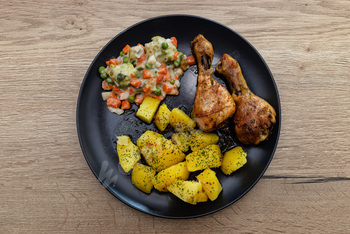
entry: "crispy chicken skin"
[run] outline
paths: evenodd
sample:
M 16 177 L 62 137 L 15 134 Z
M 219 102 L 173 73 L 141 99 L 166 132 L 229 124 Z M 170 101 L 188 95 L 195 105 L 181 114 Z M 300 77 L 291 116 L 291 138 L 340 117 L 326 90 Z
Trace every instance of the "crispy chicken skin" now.
M 232 95 L 236 104 L 236 112 L 233 119 L 234 119 L 235 130 L 238 140 L 245 144 L 252 145 L 257 145 L 262 141 L 266 140 L 269 135 L 276 120 L 276 113 L 273 107 L 268 102 L 252 93 L 247 84 L 244 78 L 240 67 L 237 61 L 227 54 L 224 54 L 218 64 L 217 63 L 216 71 L 223 75 L 226 79 L 232 91 Z
M 225 87 L 214 79 L 212 75 L 214 71 L 212 64 L 214 53 L 212 45 L 201 33 L 191 43 L 192 50 L 197 60 L 198 72 L 198 81 L 196 94 L 193 109 L 193 116 L 199 127 L 202 131 L 209 132 L 215 130 L 219 125 L 233 115 L 235 111 L 235 103 L 232 97 Z

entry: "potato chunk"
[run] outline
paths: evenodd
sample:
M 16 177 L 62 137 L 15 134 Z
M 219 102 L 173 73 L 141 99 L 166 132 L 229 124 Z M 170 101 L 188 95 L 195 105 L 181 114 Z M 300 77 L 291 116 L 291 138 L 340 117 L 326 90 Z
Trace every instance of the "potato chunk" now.
M 208 201 L 208 196 L 204 190 L 203 188 L 202 191 L 201 191 L 195 196 L 197 196 L 196 200 L 197 198 L 197 202 L 204 202 Z
M 137 142 L 137 146 L 138 146 L 146 162 L 150 166 L 158 172 L 169 167 L 178 163 L 184 160 L 185 154 L 179 150 L 180 149 L 171 142 L 171 141 L 163 137 L 161 134 L 149 130 L 141 135 Z
M 216 173 L 212 170 L 208 168 L 209 169 L 206 169 L 196 177 L 202 184 L 202 186 L 205 192 L 211 201 L 214 201 L 218 196 L 222 190 L 222 187 L 217 177 L 216 178 Z
M 141 104 L 136 113 L 136 116 L 146 123 L 150 124 L 157 110 L 160 103 L 160 100 L 150 97 L 146 97 Z
M 157 127 L 160 131 L 164 131 L 168 124 L 169 124 L 169 120 L 171 112 L 168 108 L 166 104 L 164 102 L 159 108 L 155 116 L 154 117 L 154 122 Z
M 193 120 L 188 116 L 181 110 L 177 108 L 174 108 L 171 112 L 170 119 L 170 123 L 174 130 L 178 132 L 189 131 L 193 130 L 196 126 L 196 124 L 194 120 Z
M 190 139 L 190 133 L 186 132 L 181 132 L 177 133 L 174 133 L 172 136 L 172 142 L 179 147 L 179 149 L 183 152 L 184 152 L 188 151 L 190 143 L 189 141 Z
M 201 183 L 196 181 L 191 181 L 177 180 L 168 186 L 168 190 L 177 197 L 184 201 L 185 202 L 195 205 L 198 201 L 199 195 L 198 195 L 202 190 L 202 185 Z
M 186 157 L 187 167 L 190 172 L 201 170 L 208 168 L 211 168 L 220 167 L 222 162 L 222 158 L 221 151 L 219 145 L 209 145 L 187 155 Z
M 132 142 L 128 136 L 121 136 L 116 138 L 118 139 L 117 143 L 117 150 L 119 161 L 119 162 L 121 166 L 125 172 L 129 172 L 134 166 L 141 157 L 138 147 L 132 143 Z
M 153 187 L 152 179 L 154 178 L 156 171 L 152 168 L 146 165 L 145 165 L 138 163 L 134 166 L 132 173 L 131 180 L 132 184 L 142 191 L 146 193 L 150 193 Z
M 246 164 L 247 160 L 246 158 L 247 154 L 242 148 L 238 146 L 226 152 L 224 155 L 221 167 L 221 170 L 224 174 L 229 175 L 233 172 L 237 170 L 242 167 L 243 167 L 244 164 Z
M 199 149 L 212 144 L 217 144 L 218 140 L 219 142 L 219 137 L 217 134 L 213 133 L 206 133 L 199 130 L 195 130 L 191 132 L 190 146 L 192 151 L 194 151 L 199 150 Z
M 186 162 L 181 162 L 179 163 L 174 165 L 161 171 L 154 177 L 152 181 L 155 188 L 160 191 L 163 192 L 168 192 L 167 186 L 169 185 L 173 182 L 177 180 L 187 180 L 189 176 L 189 172 L 187 169 Z

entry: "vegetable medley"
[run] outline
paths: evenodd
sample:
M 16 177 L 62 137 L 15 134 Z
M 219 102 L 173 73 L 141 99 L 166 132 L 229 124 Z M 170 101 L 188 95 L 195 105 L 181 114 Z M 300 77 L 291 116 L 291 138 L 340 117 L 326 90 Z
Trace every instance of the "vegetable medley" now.
M 168 39 L 158 36 L 154 36 L 152 41 L 143 45 L 139 44 L 132 47 L 126 45 L 122 50 L 117 58 L 113 58 L 106 62 L 106 67 L 102 66 L 98 69 L 102 79 L 103 77 L 102 88 L 107 91 L 102 94 L 103 99 L 107 101 L 108 110 L 121 115 L 126 109 L 131 109 L 131 103 L 141 104 L 145 97 L 152 97 L 161 101 L 165 98 L 167 94 L 172 95 L 176 95 L 179 93 L 178 89 L 180 86 L 180 78 L 190 65 L 195 65 L 195 60 L 193 56 L 187 56 L 177 50 L 177 41 L 174 36 Z

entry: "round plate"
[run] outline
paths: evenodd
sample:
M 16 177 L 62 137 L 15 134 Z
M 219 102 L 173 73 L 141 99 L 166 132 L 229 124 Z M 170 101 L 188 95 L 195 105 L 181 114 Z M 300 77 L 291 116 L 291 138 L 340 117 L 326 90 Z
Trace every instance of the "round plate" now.
M 98 54 L 90 66 L 84 78 L 80 91 L 77 106 L 77 130 L 82 150 L 88 164 L 95 175 L 105 188 L 121 201 L 138 210 L 156 216 L 170 218 L 189 218 L 203 216 L 220 210 L 234 203 L 249 191 L 261 177 L 269 165 L 277 146 L 281 123 L 280 104 L 277 88 L 269 68 L 254 47 L 241 36 L 229 28 L 219 23 L 200 17 L 185 15 L 171 15 L 149 19 L 134 25 L 119 34 L 108 43 Z M 229 176 L 224 175 L 219 169 L 214 169 L 222 185 L 223 190 L 215 201 L 210 201 L 193 205 L 185 203 L 170 193 L 162 193 L 153 189 L 151 194 L 145 194 L 132 185 L 130 173 L 126 175 L 120 167 L 116 150 L 116 136 L 128 134 L 134 143 L 145 130 L 152 130 L 158 132 L 154 124 L 147 125 L 134 116 L 138 107 L 133 104 L 131 109 L 119 116 L 110 112 L 101 97 L 101 79 L 98 73 L 99 66 L 105 65 L 105 61 L 117 56 L 126 43 L 132 46 L 138 43 L 144 44 L 151 41 L 152 37 L 158 35 L 167 38 L 174 36 L 178 39 L 178 50 L 187 55 L 191 55 L 190 42 L 199 34 L 203 34 L 213 45 L 215 55 L 213 61 L 214 68 L 224 53 L 230 54 L 239 62 L 248 85 L 255 94 L 265 99 L 275 108 L 277 115 L 277 122 L 269 139 L 257 146 L 246 146 L 241 144 L 236 140 L 234 132 L 231 126 L 218 132 L 220 136 L 220 145 L 223 152 L 237 145 L 241 145 L 247 153 L 247 164 L 242 168 Z M 195 96 L 197 80 L 196 66 L 191 66 L 181 79 L 181 85 L 178 96 L 168 96 L 164 101 L 170 109 L 177 107 L 190 114 Z M 165 131 L 164 136 L 170 139 L 172 131 Z M 216 72 L 214 76 L 219 82 L 224 83 Z

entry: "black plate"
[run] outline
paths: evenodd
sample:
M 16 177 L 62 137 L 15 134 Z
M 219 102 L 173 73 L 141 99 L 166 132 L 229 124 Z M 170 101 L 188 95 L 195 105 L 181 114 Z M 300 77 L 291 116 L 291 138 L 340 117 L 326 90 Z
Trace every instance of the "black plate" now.
M 99 53 L 90 66 L 81 85 L 77 106 L 77 129 L 82 150 L 88 164 L 95 175 L 104 186 L 117 198 L 132 207 L 143 212 L 160 217 L 175 218 L 188 218 L 197 217 L 213 213 L 230 205 L 239 199 L 251 189 L 261 177 L 269 165 L 277 146 L 281 120 L 279 95 L 272 75 L 263 59 L 250 43 L 231 29 L 219 23 L 200 17 L 185 15 L 171 15 L 149 19 L 132 26 L 119 34 L 108 43 Z M 161 193 L 155 190 L 149 195 L 140 191 L 131 184 L 130 177 L 122 171 L 118 163 L 118 158 L 116 150 L 116 136 L 128 134 L 135 144 L 139 136 L 147 129 L 158 131 L 153 124 L 148 125 L 137 119 L 134 115 L 137 109 L 135 105 L 123 115 L 119 116 L 110 112 L 101 97 L 101 79 L 98 73 L 98 67 L 104 65 L 107 60 L 117 55 L 126 44 L 132 45 L 148 43 L 154 35 L 158 35 L 168 38 L 174 36 L 178 39 L 178 50 L 187 55 L 191 54 L 190 42 L 199 34 L 203 34 L 213 45 L 215 54 L 213 63 L 215 67 L 223 53 L 231 54 L 240 64 L 247 82 L 252 91 L 266 100 L 274 107 L 277 113 L 277 121 L 272 134 L 268 140 L 255 147 L 242 146 L 248 154 L 248 161 L 245 166 L 230 176 L 223 175 L 219 169 L 215 170 L 224 189 L 216 200 L 194 205 L 187 204 L 169 193 Z M 194 100 L 196 88 L 196 67 L 192 66 L 181 79 L 180 95 L 176 96 L 169 96 L 164 100 L 170 109 L 179 107 L 190 114 Z M 237 142 L 231 127 L 219 132 L 221 136 L 220 145 L 223 151 L 241 143 Z M 164 133 L 167 138 L 171 137 L 171 131 Z M 216 78 L 223 83 L 219 75 L 215 74 Z

